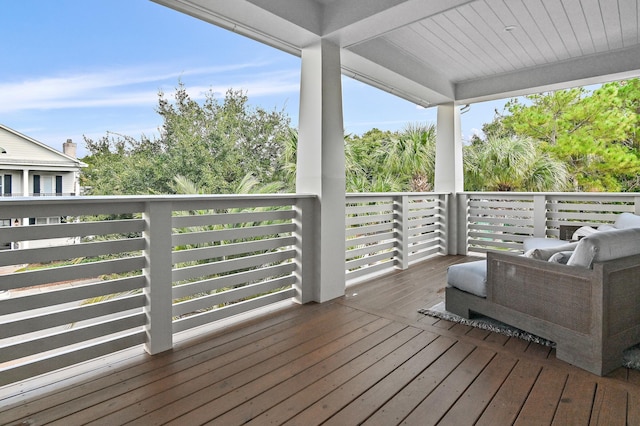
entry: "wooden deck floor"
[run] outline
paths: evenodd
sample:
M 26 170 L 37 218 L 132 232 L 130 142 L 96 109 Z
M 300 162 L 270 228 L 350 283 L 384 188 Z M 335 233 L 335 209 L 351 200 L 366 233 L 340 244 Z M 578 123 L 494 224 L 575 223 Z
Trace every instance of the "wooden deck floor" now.
M 122 424 L 227 425 L 245 424 L 338 425 L 439 425 L 568 424 L 640 425 L 640 372 L 621 368 L 603 379 L 555 359 L 554 352 L 545 347 L 419 315 L 417 310 L 442 300 L 446 266 L 466 258 L 449 256 L 437 258 L 406 270 L 350 288 L 345 298 L 321 305 L 291 306 L 261 317 L 213 330 L 193 332 L 180 338 L 173 351 L 151 357 L 135 349 L 0 389 L 0 424 L 23 425 L 118 425 Z

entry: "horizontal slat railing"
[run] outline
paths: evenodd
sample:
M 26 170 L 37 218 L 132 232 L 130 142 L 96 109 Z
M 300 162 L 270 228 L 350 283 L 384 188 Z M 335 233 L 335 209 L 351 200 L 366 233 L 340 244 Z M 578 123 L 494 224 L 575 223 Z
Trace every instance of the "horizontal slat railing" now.
M 410 193 L 389 193 L 369 194 L 348 194 L 346 200 L 346 248 L 345 261 L 347 284 L 352 284 L 376 275 L 389 272 L 396 268 L 405 269 L 411 264 L 435 255 L 446 253 L 446 207 L 447 195 L 435 193 L 418 194 Z
M 0 241 L 12 242 L 19 249 L 0 251 L 0 268 L 16 271 L 0 276 L 0 364 L 0 386 L 130 347 L 144 344 L 149 352 L 154 353 L 171 348 L 174 333 L 291 298 L 301 299 L 302 239 L 305 221 L 312 225 L 315 196 L 277 195 L 206 196 L 9 198 L 1 201 L 1 216 L 8 218 L 54 216 L 62 218 L 59 224 L 0 228 Z
M 521 252 L 524 239 L 528 237 L 537 237 L 560 238 L 560 226 L 565 225 L 597 227 L 602 224 L 612 224 L 620 213 L 625 212 L 640 214 L 640 195 L 633 193 L 515 193 L 501 192 L 497 193 L 467 192 L 458 196 L 465 198 L 466 214 L 466 229 L 462 231 L 467 237 L 466 251 L 476 253 L 485 253 L 489 251 L 502 251 Z

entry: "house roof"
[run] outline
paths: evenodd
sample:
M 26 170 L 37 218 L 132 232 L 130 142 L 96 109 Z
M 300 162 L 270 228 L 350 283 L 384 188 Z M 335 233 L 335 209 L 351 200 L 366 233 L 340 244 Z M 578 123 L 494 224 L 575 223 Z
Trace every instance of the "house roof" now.
M 323 38 L 341 46 L 343 73 L 424 106 L 454 101 L 461 104 L 640 76 L 640 0 L 302 0 L 152 0 L 159 3 L 297 55 L 305 48 Z
M 87 164 L 75 158 L 54 149 L 47 145 L 21 133 L 4 125 L 0 124 L 0 165 L 30 166 L 63 168 L 76 168 L 87 167 Z

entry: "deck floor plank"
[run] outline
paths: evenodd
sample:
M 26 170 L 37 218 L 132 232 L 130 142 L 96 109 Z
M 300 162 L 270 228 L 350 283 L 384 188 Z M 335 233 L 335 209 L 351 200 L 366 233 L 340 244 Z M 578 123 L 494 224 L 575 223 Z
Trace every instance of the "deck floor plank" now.
M 415 425 L 418 424 L 436 424 L 458 400 L 476 378 L 485 368 L 489 364 L 496 354 L 493 352 L 480 348 L 476 348 L 461 364 L 459 368 L 455 369 L 427 398 L 426 397 L 404 421 L 405 424 Z
M 119 381 L 114 381 L 107 377 L 110 383 L 109 392 L 95 391 L 64 402 L 32 417 L 41 424 L 57 421 L 61 424 L 84 424 L 137 402 L 151 395 L 173 387 L 202 375 L 203 371 L 207 372 L 228 365 L 238 368 L 242 365 L 237 360 L 246 361 L 246 357 L 253 354 L 263 356 L 270 352 L 277 352 L 290 333 L 298 333 L 296 320 L 291 320 L 273 329 L 266 329 L 258 335 L 251 334 L 244 338 L 231 340 L 228 344 L 219 346 L 207 351 L 199 352 L 188 358 L 183 358 L 178 362 L 173 362 L 172 355 L 183 357 L 179 351 L 173 351 L 163 360 L 171 362 L 167 365 L 154 369 L 147 375 L 138 375 Z M 305 318 L 302 326 L 311 329 L 323 319 L 331 319 L 339 316 L 341 311 L 344 315 L 361 315 L 356 311 L 348 309 L 335 312 L 328 310 L 323 310 L 314 315 Z M 104 389 L 104 385 L 97 383 L 97 388 Z
M 515 422 L 524 404 L 540 373 L 541 368 L 528 362 L 518 361 L 514 368 L 501 386 L 497 393 L 481 416 L 476 424 L 490 426 L 501 423 L 506 424 L 511 424 Z
M 517 365 L 517 360 L 513 358 L 498 354 L 491 361 L 478 377 L 473 382 L 456 403 L 446 414 L 441 421 L 444 424 L 475 424 L 513 369 Z
M 355 377 L 362 372 L 373 367 L 378 361 L 391 353 L 397 348 L 412 339 L 420 333 L 417 329 L 406 327 L 385 341 L 348 363 L 308 387 L 303 391 L 289 397 L 245 424 L 250 425 L 283 424 L 294 416 L 312 405 L 324 396 Z
M 262 315 L 248 314 L 177 334 L 173 350 L 150 357 L 140 346 L 0 388 L 0 425 L 43 424 L 73 425 L 94 423 L 111 425 L 198 424 L 227 425 L 255 424 L 351 425 L 514 424 L 518 425 L 565 424 L 640 425 L 640 371 L 620 368 L 602 379 L 557 359 L 552 348 L 419 314 L 417 309 L 430 307 L 442 300 L 447 266 L 474 260 L 478 257 L 441 256 L 348 288 L 345 296 L 324 304 L 297 305 L 290 303 L 265 310 Z
M 338 327 L 333 331 L 292 349 L 291 357 L 284 353 L 265 362 L 256 364 L 222 381 L 214 383 L 182 398 L 174 395 L 170 403 L 159 407 L 139 421 L 140 424 L 159 424 L 180 417 L 182 424 L 200 424 L 210 420 L 253 397 L 267 391 L 287 378 L 295 375 L 311 367 L 321 360 L 356 342 L 364 337 L 362 329 L 366 327 L 373 331 L 382 327 L 388 323 L 379 319 L 371 321 L 372 317 L 364 316 Z
M 595 426 L 595 425 L 618 426 L 623 426 L 627 424 L 626 419 L 619 414 L 626 411 L 627 407 L 627 393 L 625 390 L 610 386 L 598 386 L 593 406 L 594 406 L 589 424 Z
M 408 385 L 415 377 L 416 372 L 425 370 L 455 344 L 455 340 L 444 337 L 439 337 L 394 371 L 364 393 L 358 398 L 325 422 L 325 426 L 335 425 L 340 426 L 348 424 L 360 424 L 372 415 L 383 405 Z
M 470 355 L 476 347 L 465 343 L 457 342 L 432 364 L 419 374 L 406 386 L 363 423 L 363 425 L 373 426 L 376 425 L 390 425 L 399 424 L 427 397 Z
M 357 358 L 363 355 L 368 356 L 368 351 L 382 344 L 404 328 L 399 324 L 380 319 L 379 321 L 386 323 L 376 330 L 371 329 L 371 333 L 360 340 L 346 347 L 316 364 L 306 370 L 283 381 L 267 392 L 262 393 L 251 399 L 244 401 L 242 405 L 231 408 L 222 415 L 212 420 L 210 424 L 226 425 L 235 424 L 243 424 L 262 414 L 288 398 L 301 392 L 341 368 L 348 369 Z M 185 424 L 180 417 L 174 424 L 178 425 Z
M 589 424 L 595 394 L 597 386 L 596 381 L 588 378 L 573 375 L 570 374 L 561 397 L 552 425 L 582 424 Z
M 427 332 L 422 332 L 393 351 L 371 366 L 370 370 L 361 373 L 332 391 L 284 424 L 309 424 L 315 422 L 324 422 L 353 401 L 359 395 L 363 394 L 424 350 L 437 336 Z
M 302 345 L 308 345 L 314 335 L 327 333 L 364 315 L 362 312 L 352 310 L 341 315 L 337 312 L 333 314 L 329 313 L 311 318 L 307 322 L 251 343 L 201 364 L 189 365 L 183 370 L 162 380 L 140 386 L 127 394 L 127 398 L 111 398 L 62 420 L 80 424 L 123 424 L 171 403 L 176 400 L 189 396 L 210 384 L 228 380 L 235 374 L 251 366 L 269 362 L 274 359 L 285 364 L 292 357 L 290 350 L 298 348 Z M 323 340 L 320 336 L 318 339 L 321 345 Z
M 514 424 L 519 426 L 541 424 L 551 424 L 555 415 L 562 393 L 565 387 L 568 376 L 552 369 L 544 368 L 540 373 L 519 414 Z

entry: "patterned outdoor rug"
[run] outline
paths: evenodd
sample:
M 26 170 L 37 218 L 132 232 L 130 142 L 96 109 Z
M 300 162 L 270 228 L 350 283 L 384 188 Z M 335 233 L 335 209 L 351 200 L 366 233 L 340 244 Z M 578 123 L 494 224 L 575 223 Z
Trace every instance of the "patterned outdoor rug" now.
M 537 343 L 542 345 L 554 347 L 555 343 L 548 340 L 524 331 L 487 317 L 479 316 L 470 319 L 466 319 L 446 311 L 444 302 L 441 302 L 430 308 L 426 309 L 419 309 L 419 313 L 461 324 L 493 332 L 511 337 L 515 337 L 524 340 Z M 628 349 L 624 352 L 623 366 L 634 369 L 640 370 L 640 344 Z

